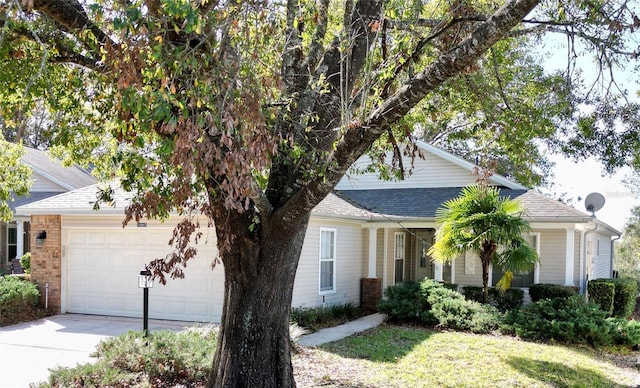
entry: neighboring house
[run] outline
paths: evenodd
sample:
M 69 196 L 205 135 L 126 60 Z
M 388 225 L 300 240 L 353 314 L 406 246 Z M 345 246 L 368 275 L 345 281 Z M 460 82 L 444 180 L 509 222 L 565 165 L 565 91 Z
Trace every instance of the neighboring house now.
M 16 207 L 57 195 L 65 192 L 96 183 L 96 179 L 84 170 L 77 167 L 64 167 L 58 162 L 52 159 L 43 151 L 24 147 L 25 153 L 22 158 L 22 162 L 31 168 L 33 184 L 28 196 L 20 197 L 8 202 L 9 206 L 14 213 Z M 20 216 L 16 215 L 9 223 L 0 222 L 0 274 L 20 270 L 17 260 L 25 253 L 30 251 L 31 230 L 30 225 L 30 218 L 28 214 Z
M 478 258 L 473 256 L 461 257 L 447 266 L 432 262 L 426 253 L 434 240 L 437 226 L 434 219 L 436 209 L 445 201 L 457 196 L 462 188 L 475 182 L 474 165 L 428 144 L 417 142 L 425 159 L 416 159 L 411 175 L 401 181 L 379 181 L 375 174 L 351 174 L 342 179 L 334 191 L 313 210 L 302 251 L 293 293 L 293 306 L 310 307 L 350 302 L 372 307 L 381 299 L 383 288 L 408 279 L 418 280 L 426 277 L 461 285 L 481 285 L 481 266 Z M 137 287 L 137 275 L 148 261 L 166 255 L 171 248 L 166 244 L 178 219 L 172 219 L 164 223 L 148 220 L 122 228 L 123 209 L 129 203 L 127 193 L 118 192 L 112 204 L 93 212 L 97 186 L 90 186 L 19 207 L 18 214 L 31 215 L 32 231 L 47 231 L 45 244 L 32 249 L 32 278 L 48 290 L 48 304 L 62 312 L 114 315 L 139 317 L 142 313 L 142 293 Z M 489 182 L 501 188 L 502 193 L 521 200 L 534 231 L 527 238 L 540 254 L 540 264 L 530 273 L 518 275 L 511 285 L 524 288 L 533 283 L 553 283 L 583 288 L 587 279 L 610 277 L 612 269 L 612 238 L 620 235 L 619 231 L 589 215 L 515 183 L 502 176 L 493 175 Z M 150 292 L 150 317 L 196 321 L 220 321 L 223 294 L 223 272 L 221 263 L 211 271 L 211 264 L 216 256 L 215 235 L 212 229 L 205 232 L 205 243 L 200 245 L 197 258 L 188 264 L 185 280 L 170 280 L 166 286 L 156 285 Z M 491 270 L 491 283 L 495 284 L 500 275 L 499 271 Z M 355 167 L 367 165 L 367 157 L 362 157 Z

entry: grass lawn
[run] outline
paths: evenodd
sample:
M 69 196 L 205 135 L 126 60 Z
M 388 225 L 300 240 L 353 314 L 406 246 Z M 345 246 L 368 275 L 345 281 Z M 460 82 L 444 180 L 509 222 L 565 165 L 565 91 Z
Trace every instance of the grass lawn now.
M 479 335 L 457 332 L 440 332 L 417 328 L 382 326 L 365 333 L 322 346 L 315 350 L 301 350 L 294 360 L 299 386 L 350 387 L 636 387 L 640 382 L 640 372 L 616 366 L 600 357 L 593 350 L 527 342 L 504 336 Z
M 532 343 L 505 336 L 481 335 L 459 332 L 441 332 L 421 328 L 383 325 L 360 334 L 316 348 L 297 347 L 293 358 L 295 378 L 299 387 L 564 387 L 636 387 L 640 381 L 640 373 L 633 367 L 622 368 L 620 360 L 611 363 L 591 349 Z M 183 332 L 159 331 L 144 339 L 141 332 L 130 332 L 103 342 L 98 346 L 96 362 L 73 368 L 61 368 L 53 371 L 50 381 L 37 387 L 125 386 L 146 387 L 202 387 L 210 370 L 215 344 L 215 330 L 202 329 Z M 633 352 L 627 355 L 635 361 L 640 353 Z

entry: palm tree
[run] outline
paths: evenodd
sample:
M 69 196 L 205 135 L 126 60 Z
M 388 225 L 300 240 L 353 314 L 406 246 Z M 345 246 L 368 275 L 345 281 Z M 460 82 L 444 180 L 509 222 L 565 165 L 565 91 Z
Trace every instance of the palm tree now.
M 484 302 L 488 303 L 488 278 L 489 266 L 492 262 L 495 268 L 501 268 L 505 273 L 496 286 L 502 290 L 508 289 L 514 273 L 525 272 L 533 269 L 538 260 L 537 252 L 522 238 L 524 234 L 531 231 L 529 223 L 522 218 L 523 209 L 519 201 L 500 196 L 499 190 L 491 186 L 481 184 L 465 187 L 459 197 L 447 201 L 436 212 L 436 221 L 441 225 L 436 233 L 436 242 L 430 249 L 429 253 L 435 260 L 446 263 L 469 252 L 477 254 L 481 260 Z

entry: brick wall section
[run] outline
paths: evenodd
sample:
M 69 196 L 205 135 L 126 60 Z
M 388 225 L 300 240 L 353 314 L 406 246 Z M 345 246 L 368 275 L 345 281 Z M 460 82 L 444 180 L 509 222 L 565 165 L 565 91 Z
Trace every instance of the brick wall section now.
M 378 312 L 377 304 L 381 301 L 382 293 L 382 278 L 362 278 L 361 281 L 361 308 L 366 312 Z
M 32 281 L 38 284 L 38 288 L 40 292 L 40 304 L 45 307 L 45 286 L 48 282 L 48 308 L 54 313 L 60 313 L 61 309 L 61 259 L 62 255 L 61 234 L 61 215 L 31 215 L 31 277 Z M 46 231 L 46 238 L 42 244 L 36 242 L 36 238 L 40 231 Z

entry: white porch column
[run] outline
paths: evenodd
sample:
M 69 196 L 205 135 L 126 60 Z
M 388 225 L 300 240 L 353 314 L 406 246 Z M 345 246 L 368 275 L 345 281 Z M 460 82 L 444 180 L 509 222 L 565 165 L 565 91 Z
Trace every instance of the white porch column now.
M 23 256 L 24 252 L 24 221 L 20 219 L 18 219 L 16 223 L 16 258 L 19 259 Z
M 388 267 L 388 229 L 384 227 L 383 234 L 384 238 L 383 245 L 383 284 L 383 290 L 387 288 L 388 284 L 388 277 L 387 273 Z
M 575 228 L 567 228 L 566 231 L 565 271 L 565 286 L 574 286 L 574 258 L 575 254 L 574 250 L 575 240 Z
M 442 263 L 438 261 L 434 261 L 434 280 L 441 282 L 443 281 L 443 267 Z
M 453 259 L 450 264 L 451 274 L 451 284 L 455 284 L 456 283 L 455 276 L 455 265 L 456 261 L 457 260 Z
M 377 247 L 377 233 L 378 227 L 368 227 L 369 232 L 368 251 L 368 273 L 367 278 L 376 278 L 376 269 Z

